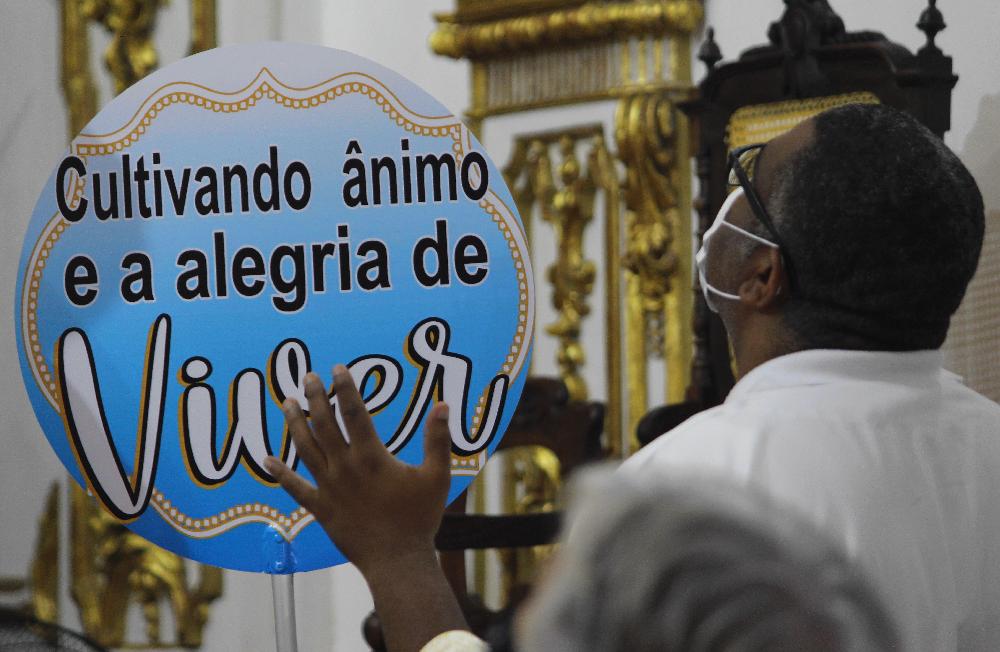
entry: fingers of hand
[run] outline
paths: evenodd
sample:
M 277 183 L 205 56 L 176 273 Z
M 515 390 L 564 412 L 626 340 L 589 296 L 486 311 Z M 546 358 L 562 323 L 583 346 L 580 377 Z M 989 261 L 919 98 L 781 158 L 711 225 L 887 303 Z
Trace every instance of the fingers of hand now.
M 451 438 L 448 424 L 449 406 L 444 403 L 438 403 L 431 411 L 425 422 L 424 447 L 424 458 L 423 467 L 435 475 L 447 475 L 450 471 L 450 462 Z
M 305 376 L 305 391 L 308 402 L 313 429 L 313 435 L 320 448 L 328 457 L 335 456 L 343 451 L 346 447 L 346 443 L 336 422 L 326 389 L 317 374 L 310 372 Z
M 265 468 L 294 499 L 304 508 L 312 512 L 317 503 L 317 489 L 302 477 L 276 458 L 268 456 L 264 462 Z
M 342 365 L 336 365 L 333 370 L 335 394 L 339 411 L 350 437 L 350 445 L 363 455 L 377 455 L 380 450 L 387 458 L 389 455 L 377 435 L 370 415 L 359 392 L 347 368 Z
M 287 398 L 281 407 L 285 416 L 287 426 L 295 444 L 298 454 L 315 477 L 327 469 L 327 463 L 326 456 L 318 446 L 313 434 L 299 403 L 294 398 Z

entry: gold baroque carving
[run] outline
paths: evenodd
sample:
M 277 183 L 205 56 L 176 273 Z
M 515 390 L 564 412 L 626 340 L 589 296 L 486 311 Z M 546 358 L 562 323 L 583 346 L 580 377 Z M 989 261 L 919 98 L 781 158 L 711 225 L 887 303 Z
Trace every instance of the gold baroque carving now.
M 189 54 L 195 54 L 216 47 L 217 41 L 217 19 L 216 0 L 191 0 L 191 34 Z
M 456 21 L 465 23 L 474 22 L 480 22 L 557 9 L 566 9 L 584 4 L 588 0 L 456 0 L 457 10 L 453 15 Z
M 44 509 L 38 521 L 38 532 L 29 577 L 0 577 L 0 594 L 19 594 L 27 590 L 29 595 L 28 602 L 17 605 L 17 609 L 31 614 L 39 620 L 46 622 L 59 622 L 59 553 L 60 515 L 59 482 L 52 482 L 46 500 Z
M 80 0 L 81 12 L 85 20 L 96 22 L 104 26 L 113 37 L 104 54 L 105 63 L 114 80 L 116 94 L 120 93 L 158 66 L 158 56 L 152 41 L 152 36 L 158 11 L 165 4 L 165 0 Z
M 752 144 L 768 142 L 775 137 L 786 132 L 801 122 L 831 108 L 852 104 L 877 104 L 881 101 L 871 92 L 863 91 L 852 93 L 745 106 L 738 109 L 733 113 L 727 126 L 727 146 L 732 149 Z
M 31 569 L 31 605 L 33 614 L 40 620 L 48 622 L 59 622 L 59 561 L 60 517 L 59 484 L 55 481 L 50 487 L 46 502 L 46 506 L 40 519 L 35 554 Z
M 666 365 L 665 399 L 669 402 L 683 401 L 692 355 L 692 317 L 689 162 L 687 121 L 673 107 L 692 92 L 690 38 L 704 12 L 701 0 L 457 0 L 457 12 L 436 17 L 439 24 L 430 44 L 435 53 L 470 60 L 473 75 L 467 119 L 477 133 L 490 116 L 603 100 L 618 100 L 614 136 L 618 154 L 609 153 L 601 126 L 591 127 L 586 176 L 604 196 L 604 273 L 608 419 L 606 439 L 613 455 L 625 457 L 636 450 L 635 425 L 648 408 L 650 355 L 664 355 Z M 568 134 L 579 142 L 587 128 L 573 127 L 552 133 L 517 135 L 505 176 L 531 240 L 532 214 L 551 206 L 562 181 L 553 171 L 556 145 Z M 519 496 L 531 494 L 518 484 L 533 484 L 523 469 L 513 468 L 503 479 L 507 511 L 524 509 Z M 508 556 L 503 564 L 508 587 L 514 574 L 524 578 L 525 563 Z M 585 368 L 581 358 L 574 369 L 559 368 L 568 383 Z M 544 469 L 545 461 L 528 456 L 520 462 Z M 555 257 L 566 258 L 565 245 L 560 241 Z M 477 581 L 484 581 L 482 564 L 477 563 Z
M 88 20 L 84 11 L 83 3 L 79 0 L 63 0 L 61 16 L 62 47 L 61 58 L 61 79 L 68 112 L 68 127 L 71 137 L 83 129 L 86 124 L 97 112 L 97 92 L 93 75 L 89 67 L 90 54 L 89 39 L 87 34 Z
M 593 139 L 601 127 L 589 127 L 520 137 L 515 144 L 511 159 L 504 170 L 528 234 L 533 231 L 531 216 L 537 206 L 541 219 L 551 225 L 555 233 L 557 252 L 556 260 L 547 270 L 547 277 L 553 289 L 552 302 L 558 313 L 557 320 L 546 327 L 546 331 L 559 339 L 557 358 L 561 377 L 566 384 L 572 399 L 581 400 L 587 397 L 586 384 L 579 372 L 585 356 L 579 341 L 582 319 L 591 311 L 587 301 L 593 287 L 595 268 L 593 262 L 585 260 L 583 254 L 583 233 L 593 216 L 596 186 L 590 172 L 583 173 L 575 151 L 578 141 Z M 550 149 L 559 148 L 555 174 Z
M 671 286 L 671 277 L 678 267 L 677 257 L 671 246 L 673 238 L 669 213 L 677 213 L 678 198 L 670 177 L 675 161 L 675 137 L 673 108 L 669 101 L 660 96 L 639 95 L 621 100 L 616 117 L 616 137 L 620 158 L 626 165 L 626 178 L 624 194 L 626 209 L 627 248 L 623 260 L 624 267 L 638 280 L 637 300 L 650 325 L 649 340 L 654 352 L 662 354 L 662 323 L 663 301 Z
M 678 301 L 669 302 L 671 295 L 688 291 L 688 287 L 674 288 L 672 284 L 681 271 L 686 275 L 690 266 L 689 247 L 681 248 L 676 238 L 688 222 L 681 214 L 680 157 L 686 156 L 683 139 L 678 138 L 678 115 L 671 98 L 664 94 L 642 94 L 620 100 L 615 119 L 618 155 L 625 167 L 624 200 L 627 243 L 622 260 L 626 273 L 627 346 L 630 428 L 633 432 L 638 419 L 648 409 L 646 392 L 646 360 L 649 355 L 672 356 L 668 363 L 668 383 L 676 384 L 681 379 L 669 377 L 681 373 L 683 351 L 667 350 L 666 343 L 678 339 L 669 337 L 672 330 L 680 329 Z
M 592 291 L 596 272 L 594 263 L 584 258 L 583 243 L 584 229 L 592 222 L 596 185 L 590 175 L 581 175 L 581 167 L 576 155 L 576 141 L 569 135 L 562 135 L 558 144 L 561 159 L 559 170 L 560 187 L 552 196 L 550 203 L 543 204 L 542 218 L 555 229 L 558 254 L 556 260 L 547 270 L 547 277 L 553 288 L 553 304 L 558 312 L 557 322 L 547 326 L 546 331 L 560 340 L 557 358 L 561 376 L 567 386 L 571 400 L 585 400 L 588 394 L 586 382 L 579 371 L 586 358 L 580 339 L 582 320 L 591 312 L 587 300 Z
M 71 486 L 71 596 L 78 605 L 84 632 L 100 644 L 110 647 L 127 646 L 124 616 L 131 601 L 137 601 L 141 607 L 145 622 L 146 647 L 201 647 L 203 628 L 207 621 L 209 604 L 222 594 L 222 569 L 200 564 L 200 577 L 197 586 L 189 586 L 186 561 L 132 533 L 98 508 L 78 485 Z M 165 600 L 174 614 L 175 630 L 173 640 L 164 642 L 160 626 L 160 606 Z
M 588 301 L 596 278 L 596 263 L 585 258 L 583 243 L 585 232 L 593 219 L 598 191 L 603 194 L 605 259 L 602 264 L 605 275 L 605 314 L 608 403 L 608 444 L 612 455 L 619 456 L 623 449 L 621 438 L 622 407 L 621 340 L 620 254 L 619 219 L 620 189 L 613 157 L 608 150 L 601 125 L 590 125 L 520 136 L 515 141 L 511 157 L 503 171 L 530 239 L 533 231 L 532 218 L 536 213 L 554 229 L 556 245 L 555 262 L 546 270 L 558 318 L 546 330 L 559 339 L 556 362 L 573 400 L 585 400 L 590 396 L 581 371 L 587 359 L 580 338 L 583 321 L 591 311 Z M 576 154 L 581 145 L 584 156 Z
M 509 53 L 564 46 L 575 43 L 592 43 L 605 39 L 630 36 L 663 35 L 674 33 L 690 34 L 697 28 L 704 13 L 699 0 L 638 0 L 629 2 L 588 2 L 577 7 L 551 10 L 547 12 L 471 23 L 461 10 L 455 13 L 438 15 L 439 28 L 431 35 L 430 43 L 432 50 L 438 54 L 456 58 L 481 59 Z
M 516 140 L 510 160 L 502 172 L 513 196 L 518 212 L 522 219 L 530 243 L 532 227 L 531 213 L 536 202 L 546 205 L 550 204 L 554 189 L 554 183 L 547 145 L 543 140 L 527 138 Z
M 87 28 L 91 22 L 102 25 L 111 36 L 111 41 L 105 52 L 104 60 L 108 72 L 112 77 L 116 94 L 120 92 L 153 70 L 159 63 L 153 40 L 157 14 L 168 0 L 62 0 L 61 25 L 62 48 L 61 65 L 61 78 L 68 111 L 68 126 L 71 136 L 80 132 L 97 111 L 98 97 L 94 74 L 90 69 L 90 46 Z M 191 54 L 216 47 L 216 0 L 191 0 Z
M 549 512 L 555 509 L 560 486 L 560 462 L 552 451 L 540 446 L 523 446 L 502 453 L 506 468 L 504 501 L 507 512 L 517 514 Z M 555 549 L 554 545 L 526 548 L 498 550 L 502 566 L 500 591 L 502 596 L 511 596 L 514 590 L 535 578 Z

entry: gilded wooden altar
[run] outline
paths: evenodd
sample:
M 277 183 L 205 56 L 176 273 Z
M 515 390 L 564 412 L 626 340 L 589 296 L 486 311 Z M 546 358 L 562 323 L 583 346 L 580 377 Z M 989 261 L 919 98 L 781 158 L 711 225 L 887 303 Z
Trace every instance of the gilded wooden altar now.
M 688 122 L 677 105 L 692 98 L 691 37 L 702 21 L 703 8 L 700 0 L 457 0 L 454 12 L 436 16 L 438 25 L 429 42 L 436 54 L 469 61 L 471 73 L 466 121 L 493 152 L 498 138 L 511 142 L 503 170 L 528 234 L 535 268 L 541 270 L 539 296 L 551 298 L 554 317 L 536 333 L 535 373 L 557 373 L 574 399 L 603 401 L 607 404 L 606 447 L 611 457 L 624 458 L 637 449 L 636 424 L 652 405 L 683 400 L 692 357 L 692 233 Z M 517 512 L 553 509 L 560 477 L 547 450 L 512 450 L 499 480 L 502 512 Z M 501 594 L 515 582 L 530 579 L 544 551 L 514 551 L 500 554 Z M 510 118 L 563 110 L 574 116 L 555 128 L 511 129 Z M 477 592 L 485 593 L 486 560 L 477 553 L 474 574 Z M 539 359 L 538 336 L 555 338 L 553 360 Z M 473 492 L 475 509 L 486 509 L 487 486 L 478 481 Z M 586 326 L 600 321 L 604 338 L 584 337 Z
M 576 124 L 542 133 L 515 133 L 513 149 L 505 170 L 523 220 L 530 224 L 533 211 L 555 232 L 556 250 L 545 276 L 558 317 L 545 331 L 559 340 L 557 359 L 559 373 L 575 398 L 603 398 L 608 404 L 608 446 L 615 456 L 626 456 L 635 449 L 634 426 L 649 407 L 650 358 L 664 358 L 666 373 L 664 396 L 653 397 L 655 403 L 681 400 L 687 383 L 690 360 L 691 286 L 690 195 L 687 122 L 675 106 L 692 94 L 690 38 L 702 19 L 702 4 L 696 0 L 516 0 L 458 0 L 455 12 L 436 16 L 439 26 L 429 41 L 434 52 L 471 62 L 471 97 L 465 119 L 479 134 L 489 118 L 612 100 L 617 106 L 602 124 Z M 586 351 L 579 332 L 585 319 L 604 319 L 607 345 Z M 582 242 L 593 221 L 596 201 L 603 205 L 603 252 L 583 252 Z M 586 384 L 588 365 L 603 357 L 608 396 L 592 397 Z M 591 315 L 592 294 L 597 274 L 604 279 L 604 315 Z

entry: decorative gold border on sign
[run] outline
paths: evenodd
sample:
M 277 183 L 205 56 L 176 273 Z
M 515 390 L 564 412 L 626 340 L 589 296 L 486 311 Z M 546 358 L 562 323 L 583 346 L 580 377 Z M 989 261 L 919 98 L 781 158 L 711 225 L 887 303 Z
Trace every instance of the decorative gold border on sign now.
M 191 517 L 178 510 L 162 493 L 154 489 L 151 502 L 155 510 L 174 528 L 192 538 L 205 539 L 214 537 L 240 525 L 256 522 L 272 525 L 286 540 L 291 541 L 299 534 L 304 527 L 315 520 L 314 516 L 301 506 L 287 515 L 277 509 L 262 503 L 248 503 L 232 506 L 215 515 L 197 518 Z
M 359 93 L 370 98 L 398 125 L 418 135 L 441 136 L 450 135 L 458 144 L 461 140 L 460 132 L 462 125 L 452 115 L 428 116 L 412 111 L 393 93 L 376 78 L 361 72 L 347 72 L 309 87 L 293 87 L 282 83 L 264 66 L 250 84 L 235 92 L 221 92 L 195 83 L 175 82 L 164 85 L 153 92 L 124 126 L 112 132 L 101 134 L 81 133 L 73 142 L 79 155 L 102 155 L 115 153 L 136 142 L 162 110 L 175 103 L 190 104 L 215 112 L 235 113 L 247 110 L 266 97 L 275 103 L 293 109 L 313 108 L 344 95 Z
M 21 315 L 22 341 L 27 359 L 37 386 L 50 405 L 57 413 L 62 414 L 57 397 L 58 388 L 52 375 L 52 368 L 43 352 L 38 338 L 37 315 L 37 300 L 41 279 L 49 254 L 66 228 L 66 223 L 58 213 L 46 224 L 32 251 L 22 290 L 22 311 Z
M 161 112 L 173 104 L 186 104 L 221 113 L 235 113 L 248 110 L 264 99 L 292 109 L 306 109 L 320 106 L 341 96 L 357 93 L 367 97 L 381 107 L 385 116 L 407 131 L 420 135 L 450 137 L 457 163 L 472 144 L 472 134 L 453 115 L 429 116 L 413 112 L 390 90 L 376 78 L 362 72 L 347 72 L 311 86 L 299 88 L 283 84 L 265 66 L 248 86 L 233 92 L 223 92 L 190 82 L 172 82 L 154 90 L 124 126 L 104 134 L 81 133 L 71 144 L 71 150 L 82 157 L 109 155 L 119 152 L 137 143 Z M 265 522 L 273 526 L 289 541 L 314 519 L 301 507 L 287 515 L 270 506 L 256 503 L 232 507 L 212 516 L 193 518 L 180 511 L 160 492 L 154 489 L 152 500 L 153 508 L 173 527 L 191 538 L 209 538 L 247 522 Z M 517 330 L 500 372 L 515 378 L 524 367 L 533 326 L 534 310 L 530 297 L 533 290 L 525 235 L 509 207 L 493 191 L 479 205 L 495 223 L 507 242 L 516 268 L 519 288 L 519 312 Z M 54 410 L 61 414 L 57 388 L 37 338 L 37 292 L 48 255 L 61 235 L 70 225 L 57 214 L 47 223 L 33 249 L 22 289 L 22 307 L 23 343 L 35 381 Z M 485 451 L 474 456 L 452 457 L 453 475 L 475 475 L 485 460 Z M 72 196 L 67 198 L 69 207 L 78 206 L 86 182 L 74 174 Z M 480 420 L 486 394 L 484 389 L 473 420 L 474 429 Z

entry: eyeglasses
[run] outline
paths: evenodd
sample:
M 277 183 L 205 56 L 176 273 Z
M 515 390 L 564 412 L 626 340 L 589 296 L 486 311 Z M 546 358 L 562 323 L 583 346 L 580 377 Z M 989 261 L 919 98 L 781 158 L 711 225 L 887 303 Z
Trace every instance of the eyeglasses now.
M 795 276 L 792 263 L 788 249 L 776 228 L 774 222 L 759 196 L 753 184 L 759 157 L 766 144 L 754 144 L 731 150 L 729 157 L 729 163 L 728 184 L 731 188 L 742 187 L 754 215 L 767 231 L 779 249 L 791 289 L 795 288 Z

